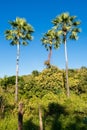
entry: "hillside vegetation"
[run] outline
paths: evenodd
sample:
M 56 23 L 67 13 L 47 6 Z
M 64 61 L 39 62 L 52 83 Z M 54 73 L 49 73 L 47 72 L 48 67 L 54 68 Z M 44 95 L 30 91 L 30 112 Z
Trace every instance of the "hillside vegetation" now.
M 36 70 L 35 70 L 29 75 L 20 76 L 18 80 L 19 86 L 18 84 L 19 90 L 18 94 L 19 102 L 22 101 L 24 105 L 23 106 L 24 113 L 23 120 L 23 124 L 24 130 L 39 130 L 39 106 L 40 108 L 42 113 L 43 127 L 44 130 L 87 130 L 87 68 L 83 67 L 79 69 L 69 69 L 69 78 L 70 96 L 71 97 L 67 98 L 66 93 L 65 82 L 66 84 L 65 72 L 64 70 L 60 70 L 60 69 L 54 66 L 49 67 L 51 68 L 44 69 L 41 73 Z M 15 95 L 15 76 L 10 76 L 12 77 L 4 76 L 6 77 L 0 79 L 0 130 L 17 130 L 17 126 L 18 124 L 17 122 L 18 104 L 15 104 L 15 99 L 14 101 Z

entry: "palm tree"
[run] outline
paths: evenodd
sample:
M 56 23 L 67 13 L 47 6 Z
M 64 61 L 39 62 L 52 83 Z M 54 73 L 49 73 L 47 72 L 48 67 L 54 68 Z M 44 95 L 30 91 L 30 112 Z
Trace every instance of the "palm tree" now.
M 59 47 L 60 39 L 58 35 L 57 36 L 55 32 L 52 28 L 51 30 L 48 30 L 48 32 L 44 34 L 43 38 L 41 39 L 42 43 L 45 47 L 48 52 L 49 50 L 48 59 L 49 60 L 45 61 L 45 66 L 46 64 L 48 68 L 51 66 L 50 61 L 51 61 L 52 51 L 53 46 L 55 49 Z
M 10 30 L 6 30 L 5 33 L 5 35 L 6 39 L 11 41 L 11 45 L 16 45 L 17 47 L 17 51 L 16 66 L 16 78 L 15 93 L 15 100 L 17 103 L 18 99 L 18 81 L 19 67 L 19 60 L 20 48 L 20 44 L 25 45 L 29 44 L 28 43 L 28 40 L 32 40 L 33 37 L 31 35 L 34 31 L 32 26 L 29 24 L 27 22 L 24 18 L 21 18 L 17 17 L 15 21 L 9 21 L 9 25 L 10 24 L 12 28 Z
M 80 21 L 78 21 L 76 20 L 76 16 L 70 16 L 69 13 L 64 13 L 60 15 L 55 18 L 52 22 L 54 24 L 54 28 L 56 32 L 59 32 L 60 36 L 61 40 L 62 38 L 62 43 L 64 43 L 65 49 L 65 53 L 66 67 L 66 83 L 67 95 L 69 98 L 70 92 L 69 91 L 68 76 L 68 60 L 67 51 L 67 47 L 66 43 L 67 45 L 67 40 L 72 39 L 73 40 L 77 40 L 78 38 L 77 34 L 81 31 L 78 27 L 79 24 L 80 26 Z

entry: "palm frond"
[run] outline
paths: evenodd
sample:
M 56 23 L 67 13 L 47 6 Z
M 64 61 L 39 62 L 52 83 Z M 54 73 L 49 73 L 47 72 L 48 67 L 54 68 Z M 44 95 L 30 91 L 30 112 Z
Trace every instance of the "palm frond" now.
M 12 27 L 15 28 L 19 25 L 14 21 L 9 21 L 9 25 L 10 23 Z
M 22 45 L 26 45 L 24 46 L 28 45 L 28 42 L 26 41 L 24 41 L 23 40 Z
M 78 40 L 78 35 L 77 37 L 76 33 L 72 33 L 74 34 L 71 34 L 69 38 L 73 40 Z
M 81 32 L 81 29 L 77 28 L 73 28 L 72 31 L 73 33 L 73 31 L 79 33 Z
M 14 41 L 11 41 L 10 45 L 14 46 L 15 45 L 16 45 Z
M 75 21 L 74 23 L 73 21 L 73 26 L 77 26 L 81 24 L 81 22 L 79 21 Z
M 73 22 L 77 17 L 78 16 L 70 16 L 70 21 Z

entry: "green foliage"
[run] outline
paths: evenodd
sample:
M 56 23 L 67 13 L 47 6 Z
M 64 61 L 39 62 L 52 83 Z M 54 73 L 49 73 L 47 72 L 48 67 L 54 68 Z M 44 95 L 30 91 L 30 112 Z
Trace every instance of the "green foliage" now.
M 41 86 L 39 87 L 43 89 L 43 90 L 47 89 L 45 90 L 53 91 L 54 90 L 55 91 L 62 88 L 63 86 L 61 81 L 64 80 L 62 78 L 62 74 L 61 70 L 60 70 L 55 67 L 51 67 L 51 68 L 46 69 L 36 78 L 38 86 Z
M 36 70 L 35 70 L 33 71 L 32 72 L 33 77 L 34 76 L 37 76 L 41 73 Z
M 17 130 L 17 117 L 11 116 L 9 114 L 9 117 L 7 117 L 3 120 L 0 120 L 0 130 Z
M 69 81 L 70 89 L 73 90 L 74 90 L 74 92 L 78 94 L 85 93 L 87 92 L 87 68 L 80 68 L 82 69 L 73 70 L 69 70 Z
M 0 85 L 3 89 L 3 90 L 11 92 L 14 92 L 13 87 L 14 89 L 15 82 L 15 78 L 17 77 L 13 76 L 9 76 L 11 77 L 5 76 L 2 80 L 1 78 Z M 22 77 L 18 77 L 19 84 L 18 82 L 19 86 L 20 90 L 22 87 L 23 89 L 24 81 Z
M 24 110 L 23 123 L 24 130 L 38 130 L 39 128 L 39 106 L 41 106 L 42 116 L 43 122 L 43 126 L 45 130 L 86 130 L 87 128 L 87 93 L 86 89 L 87 85 L 86 84 L 87 72 L 87 68 L 83 67 L 79 69 L 70 69 L 69 72 L 69 81 L 71 93 L 69 98 L 66 97 L 65 89 L 64 85 L 65 79 L 65 74 L 64 70 L 61 70 L 54 66 L 51 66 L 51 68 L 45 69 L 41 72 L 38 75 L 37 71 L 33 71 L 31 75 L 19 77 L 19 93 L 20 101 L 22 101 L 24 105 L 23 110 Z M 7 83 L 7 90 L 5 90 L 1 85 L 0 90 L 0 130 L 17 130 L 17 119 L 18 105 L 15 105 L 14 100 L 14 93 L 11 93 L 14 88 L 13 80 L 10 78 L 15 79 L 13 76 L 11 77 L 5 77 L 10 80 L 8 85 Z M 4 112 L 3 114 L 2 107 L 3 105 L 4 107 Z M 5 79 L 4 78 L 0 80 L 0 81 Z M 11 83 L 11 87 L 9 87 L 10 85 Z M 7 81 L 6 79 L 4 80 Z

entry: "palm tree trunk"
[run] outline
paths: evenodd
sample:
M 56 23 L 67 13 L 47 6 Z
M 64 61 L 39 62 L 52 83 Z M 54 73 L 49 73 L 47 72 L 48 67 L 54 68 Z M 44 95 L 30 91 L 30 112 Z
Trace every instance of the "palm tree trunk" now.
M 18 130 L 23 130 L 23 105 L 22 101 L 19 105 L 18 116 Z
M 40 126 L 40 130 L 43 130 L 43 125 L 42 116 L 41 107 L 39 105 L 39 118 Z
M 15 92 L 15 100 L 17 103 L 18 99 L 18 80 L 19 68 L 19 59 L 20 47 L 19 42 L 17 45 L 17 52 L 16 65 L 16 79 Z
M 50 51 L 48 56 L 48 60 L 50 64 L 52 53 L 52 46 L 50 46 Z
M 67 93 L 67 97 L 71 96 L 70 95 L 69 87 L 68 78 L 68 59 L 67 50 L 66 41 L 66 37 L 64 41 L 65 50 L 65 54 L 66 66 L 66 85 Z

